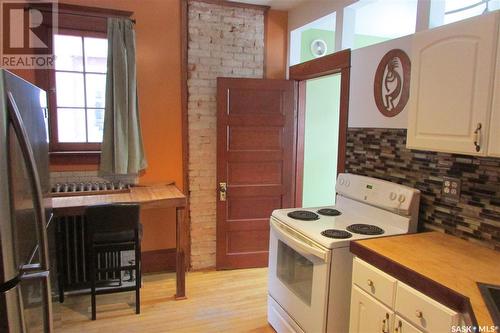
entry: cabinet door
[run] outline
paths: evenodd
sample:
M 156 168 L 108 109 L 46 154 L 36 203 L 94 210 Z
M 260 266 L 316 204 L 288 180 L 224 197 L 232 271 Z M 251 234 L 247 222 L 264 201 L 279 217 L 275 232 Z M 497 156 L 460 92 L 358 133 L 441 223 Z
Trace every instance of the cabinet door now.
M 394 329 L 394 333 L 422 333 L 425 331 L 422 331 L 412 325 L 406 321 L 398 315 L 395 315 L 395 321 L 394 325 L 395 325 Z
M 392 332 L 394 316 L 394 312 L 390 309 L 382 304 L 355 285 L 352 286 L 350 317 L 350 322 L 349 333 L 369 333 L 373 332 L 380 333 L 380 332 L 387 333 Z
M 497 49 L 497 54 L 495 76 L 495 80 L 493 92 L 493 98 L 491 118 L 490 124 L 488 148 L 488 155 L 493 156 L 500 157 L 500 36 L 499 34 Z
M 494 67 L 497 38 L 498 13 L 494 13 L 415 34 L 412 44 L 412 60 L 411 83 L 407 144 L 408 148 L 476 155 L 485 155 L 488 125 L 491 107 L 492 89 L 492 78 Z M 476 135 L 475 131 L 481 126 Z

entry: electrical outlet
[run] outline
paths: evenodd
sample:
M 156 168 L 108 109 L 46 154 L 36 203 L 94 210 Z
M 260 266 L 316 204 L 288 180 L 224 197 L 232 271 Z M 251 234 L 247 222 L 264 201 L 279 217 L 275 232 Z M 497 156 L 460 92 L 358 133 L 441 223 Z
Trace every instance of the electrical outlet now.
M 460 198 L 461 184 L 461 180 L 456 178 L 447 177 L 443 177 L 442 190 L 442 196 L 446 199 L 448 199 L 452 201 L 456 201 L 458 202 Z

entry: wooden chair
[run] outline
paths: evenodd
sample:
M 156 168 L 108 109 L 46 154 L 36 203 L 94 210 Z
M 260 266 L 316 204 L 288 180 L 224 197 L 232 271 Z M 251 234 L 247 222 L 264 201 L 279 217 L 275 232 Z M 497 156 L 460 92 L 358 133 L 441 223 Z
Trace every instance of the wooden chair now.
M 139 204 L 108 204 L 104 205 L 89 206 L 86 210 L 87 226 L 87 247 L 90 251 L 89 262 L 90 269 L 92 320 L 96 320 L 96 295 L 127 291 L 135 291 L 136 303 L 136 314 L 140 313 L 141 260 L 141 249 L 142 227 L 139 216 L 140 208 Z M 121 258 L 121 252 L 135 250 L 135 263 L 132 265 L 122 265 L 120 258 L 117 263 L 108 263 L 103 266 L 98 264 L 99 258 L 104 258 L 108 253 L 118 252 Z M 119 275 L 119 287 L 109 287 L 97 289 L 97 275 L 112 273 Z M 122 271 L 135 271 L 135 286 L 123 286 L 121 276 Z

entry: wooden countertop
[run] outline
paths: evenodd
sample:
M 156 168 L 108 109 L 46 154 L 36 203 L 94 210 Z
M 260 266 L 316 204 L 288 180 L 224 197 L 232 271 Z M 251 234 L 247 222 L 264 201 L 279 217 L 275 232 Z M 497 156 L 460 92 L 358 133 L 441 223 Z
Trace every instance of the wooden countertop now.
M 110 203 L 121 203 L 132 202 L 141 204 L 141 209 L 177 207 L 182 207 L 186 206 L 186 197 L 175 185 L 171 184 L 155 184 L 144 186 L 141 185 L 132 187 L 130 192 L 98 195 L 88 195 L 64 197 L 56 197 L 52 198 L 52 207 L 55 215 L 78 214 L 84 210 L 86 206 Z
M 465 314 L 473 324 L 485 325 L 489 326 L 494 324 L 476 282 L 481 282 L 500 286 L 500 253 L 458 238 L 438 232 L 426 232 L 416 234 L 388 237 L 384 237 L 351 242 L 351 252 L 364 260 L 425 294 L 450 307 Z

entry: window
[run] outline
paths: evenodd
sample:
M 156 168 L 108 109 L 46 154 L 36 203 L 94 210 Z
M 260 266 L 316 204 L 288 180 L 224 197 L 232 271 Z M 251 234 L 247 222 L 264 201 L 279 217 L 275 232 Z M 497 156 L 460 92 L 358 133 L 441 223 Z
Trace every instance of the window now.
M 290 65 L 292 66 L 322 56 L 335 52 L 335 37 L 336 13 L 332 13 L 292 31 L 290 35 Z
M 355 49 L 379 43 L 414 33 L 416 25 L 417 11 L 418 0 L 393 1 L 381 0 L 361 0 L 349 6 L 344 9 L 344 19 L 342 39 L 342 49 L 348 48 Z
M 489 12 L 500 9 L 500 0 L 433 0 L 431 10 L 430 28 L 439 26 L 455 22 L 483 14 Z
M 52 138 L 54 142 L 53 146 L 60 149 L 56 150 L 94 150 L 102 140 L 104 113 L 107 58 L 107 39 L 101 34 L 92 33 L 59 31 L 54 37 L 54 52 L 56 57 L 55 68 L 53 78 L 55 82 L 55 99 L 52 104 L 53 130 Z

